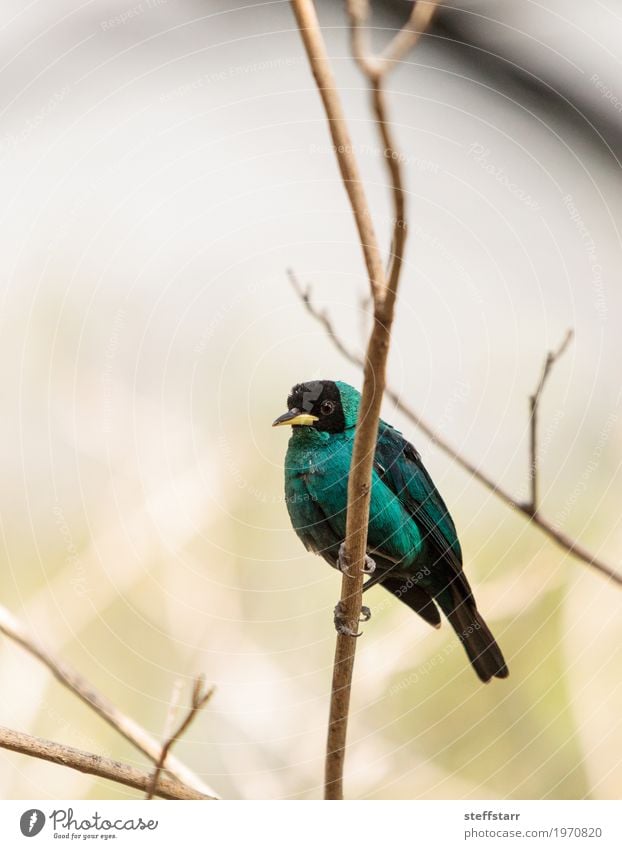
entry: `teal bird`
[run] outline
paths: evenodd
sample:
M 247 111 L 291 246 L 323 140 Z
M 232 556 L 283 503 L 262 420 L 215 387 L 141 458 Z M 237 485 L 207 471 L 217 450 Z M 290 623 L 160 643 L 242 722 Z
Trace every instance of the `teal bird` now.
M 507 677 L 508 670 L 498 645 L 480 614 L 462 566 L 462 552 L 454 524 L 447 508 L 414 447 L 392 426 L 380 419 L 372 477 L 366 572 L 370 575 L 363 589 L 379 584 L 402 601 L 434 627 L 441 627 L 440 608 L 456 632 L 476 673 L 482 681 Z M 307 549 L 319 554 L 333 567 L 344 570 L 343 545 L 346 533 L 347 486 L 360 398 L 359 392 L 345 382 L 323 380 L 302 383 L 293 387 L 287 403 L 288 411 L 275 420 L 273 426 L 292 425 L 292 430 L 285 461 L 285 492 L 287 508 L 295 531 Z M 335 613 L 335 626 L 343 633 L 351 634 L 338 604 Z M 364 618 L 369 618 L 368 608 L 364 608 Z

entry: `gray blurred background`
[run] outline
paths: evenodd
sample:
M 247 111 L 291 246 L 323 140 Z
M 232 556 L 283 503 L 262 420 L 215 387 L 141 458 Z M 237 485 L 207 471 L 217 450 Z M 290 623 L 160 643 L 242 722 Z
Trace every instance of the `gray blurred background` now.
M 301 547 L 290 527 L 281 491 L 286 432 L 269 428 L 294 382 L 317 377 L 360 382 L 295 299 L 285 269 L 294 268 L 353 348 L 363 346 L 367 284 L 354 229 L 321 109 L 287 2 L 241 3 L 166 0 L 24 3 L 4 0 L 0 33 L 1 317 L 1 600 L 43 640 L 156 735 L 161 735 L 174 682 L 202 671 L 218 690 L 176 752 L 226 797 L 243 798 L 319 798 L 339 577 Z M 391 112 L 405 162 L 411 229 L 390 364 L 390 382 L 444 437 L 519 499 L 527 496 L 527 397 L 536 385 L 545 352 L 572 326 L 576 339 L 550 379 L 541 413 L 542 506 L 553 522 L 622 568 L 621 281 L 622 5 L 614 2 L 464 2 L 440 11 L 433 29 L 390 79 Z M 610 798 L 622 791 L 621 593 L 583 564 L 577 564 L 501 505 L 386 404 L 385 416 L 415 442 L 454 515 L 479 604 L 504 649 L 512 673 L 508 681 L 480 686 L 447 625 L 437 633 L 378 588 L 369 595 L 375 614 L 358 646 L 347 778 L 347 795 L 376 798 Z M 142 765 L 144 761 L 17 647 L 3 639 L 0 643 L 0 723 Z M 342 3 L 318 4 L 381 239 L 388 244 L 391 214 L 382 157 L 369 117 L 363 83 L 350 58 Z M 0 751 L 1 798 L 124 797 L 120 786 Z M 374 3 L 374 40 L 380 47 L 407 13 L 409 3 Z

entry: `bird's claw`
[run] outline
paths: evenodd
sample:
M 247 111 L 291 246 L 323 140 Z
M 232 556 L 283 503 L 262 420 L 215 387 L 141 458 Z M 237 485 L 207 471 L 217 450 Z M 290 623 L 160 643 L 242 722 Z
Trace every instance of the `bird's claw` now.
M 347 557 L 345 547 L 345 543 L 342 543 L 339 548 L 337 564 L 339 571 L 343 574 L 349 577 L 354 577 L 352 573 L 349 570 L 349 561 Z M 335 616 L 336 614 L 336 609 L 335 610 Z
M 358 637 L 362 635 L 362 632 L 358 632 L 352 629 L 348 623 L 345 610 L 345 606 L 342 601 L 339 601 L 334 609 L 334 623 L 337 633 L 345 636 Z
M 366 554 L 363 569 L 364 574 L 370 575 L 374 573 L 376 569 L 376 564 L 374 560 Z
M 349 570 L 349 566 L 350 564 L 346 554 L 345 543 L 341 543 L 339 550 L 337 564 L 341 573 L 349 577 L 355 577 Z M 366 554 L 363 569 L 363 574 L 372 575 L 376 568 L 376 564 L 374 560 Z

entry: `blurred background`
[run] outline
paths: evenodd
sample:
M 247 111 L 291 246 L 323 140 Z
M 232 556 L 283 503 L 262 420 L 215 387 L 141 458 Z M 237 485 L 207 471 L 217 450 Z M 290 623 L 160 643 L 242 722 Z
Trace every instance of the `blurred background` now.
M 322 112 L 287 2 L 252 3 L 187 0 L 97 0 L 87 3 L 4 0 L 0 33 L 0 174 L 1 396 L 0 601 L 49 646 L 154 734 L 161 736 L 174 683 L 204 672 L 217 691 L 176 752 L 226 798 L 320 798 L 334 636 L 331 613 L 339 592 L 339 576 L 301 546 L 290 527 L 283 498 L 284 429 L 270 429 L 293 383 L 318 377 L 360 382 L 295 298 L 285 273 L 293 267 L 350 345 L 361 350 L 367 325 L 365 271 Z M 464 455 L 520 499 L 528 497 L 528 403 L 546 354 L 573 327 L 575 341 L 552 373 L 541 408 L 541 481 L 544 512 L 558 527 L 622 569 L 621 272 L 622 6 L 613 0 L 580 4 L 472 1 L 441 10 L 431 32 L 389 80 L 391 111 L 405 163 L 411 227 L 390 365 L 391 385 Z M 359 798 L 614 798 L 622 791 L 621 590 L 564 553 L 475 482 L 387 404 L 384 415 L 415 443 L 455 517 L 479 606 L 502 645 L 512 676 L 481 686 L 447 625 L 436 632 L 378 588 L 368 598 L 374 615 L 358 645 L 346 791 Z M 17 646 L 0 638 L 0 724 L 143 765 L 145 761 Z M 387 246 L 391 214 L 382 154 L 370 123 L 363 81 L 350 59 L 342 3 L 320 2 L 319 7 L 380 236 Z M 0 751 L 1 798 L 122 798 L 133 793 L 109 782 Z M 408 12 L 409 3 L 375 2 L 374 42 L 382 45 Z

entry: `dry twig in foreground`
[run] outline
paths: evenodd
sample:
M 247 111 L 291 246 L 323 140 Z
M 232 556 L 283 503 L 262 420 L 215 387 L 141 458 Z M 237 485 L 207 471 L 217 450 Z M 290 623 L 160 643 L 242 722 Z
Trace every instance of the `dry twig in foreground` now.
M 81 772 L 107 779 L 141 791 L 146 791 L 151 785 L 153 779 L 151 774 L 137 769 L 127 764 L 57 743 L 2 727 L 0 727 L 0 747 L 8 750 L 44 760 L 61 766 L 65 766 Z M 158 795 L 166 799 L 193 800 L 211 800 L 215 798 L 204 794 L 168 775 L 160 778 L 157 791 Z
M 366 554 L 372 470 L 381 404 L 384 392 L 392 323 L 406 237 L 405 199 L 401 174 L 401 161 L 392 138 L 386 108 L 383 85 L 386 74 L 416 40 L 420 23 L 428 24 L 435 4 L 417 4 L 403 31 L 397 34 L 381 58 L 366 55 L 363 27 L 367 13 L 367 3 L 356 0 L 347 3 L 352 29 L 353 54 L 369 82 L 376 128 L 383 143 L 393 199 L 393 236 L 388 274 L 384 272 L 382 257 L 336 85 L 312 0 L 292 0 L 293 9 L 309 61 L 323 104 L 339 168 L 350 203 L 366 265 L 373 304 L 373 323 L 364 364 L 363 386 L 348 484 L 348 501 L 344 558 L 346 569 L 342 579 L 340 606 L 351 634 L 357 633 L 362 604 L 363 568 Z M 343 799 L 343 774 L 349 709 L 356 642 L 353 636 L 339 632 L 337 638 L 332 683 L 325 772 L 325 799 Z M 426 11 L 422 18 L 420 10 L 425 7 Z
M 78 673 L 56 657 L 28 632 L 24 625 L 4 607 L 0 606 L 0 632 L 18 644 L 45 665 L 56 679 L 152 761 L 157 763 L 161 755 L 161 745 L 134 720 L 127 716 Z M 193 788 L 204 797 L 218 798 L 217 794 L 194 773 L 180 761 L 171 756 L 168 760 L 167 768 L 169 773 L 181 783 Z
M 172 747 L 186 731 L 195 718 L 197 714 L 206 704 L 213 694 L 213 687 L 203 692 L 204 682 L 203 676 L 199 676 L 194 683 L 190 709 L 178 727 L 171 733 L 167 735 L 159 757 L 146 795 L 146 799 L 152 799 L 154 795 L 161 795 L 159 790 L 162 771 L 166 764 L 167 758 Z M 172 721 L 174 706 L 172 702 L 169 717 Z

